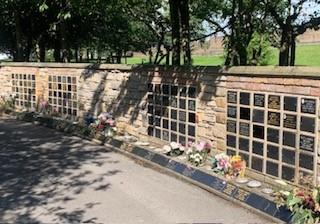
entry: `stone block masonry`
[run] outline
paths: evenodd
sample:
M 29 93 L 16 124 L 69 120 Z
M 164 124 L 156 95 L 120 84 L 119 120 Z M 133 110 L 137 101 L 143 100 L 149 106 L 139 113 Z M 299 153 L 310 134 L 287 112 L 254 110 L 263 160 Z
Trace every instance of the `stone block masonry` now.
M 63 115 L 76 115 L 83 118 L 88 113 L 96 116 L 102 112 L 113 112 L 117 121 L 126 131 L 143 139 L 158 141 L 156 132 L 150 137 L 150 109 L 154 114 L 157 106 L 150 108 L 150 94 L 149 83 L 155 86 L 183 86 L 196 88 L 196 98 L 188 97 L 183 98 L 179 105 L 185 100 L 186 109 L 178 110 L 178 116 L 186 126 L 182 127 L 178 126 L 176 132 L 194 133 L 194 138 L 198 141 L 203 140 L 210 141 L 215 149 L 214 153 L 227 151 L 232 152 L 233 148 L 228 146 L 233 142 L 228 142 L 227 136 L 229 135 L 227 131 L 228 121 L 233 120 L 237 125 L 235 136 L 236 140 L 234 152 L 242 153 L 240 143 L 249 148 L 243 154 L 248 156 L 248 165 L 254 172 L 261 173 L 271 177 L 285 179 L 293 177 L 295 182 L 300 178 L 295 174 L 285 174 L 295 168 L 299 171 L 312 174 L 316 173 L 314 180 L 317 182 L 320 168 L 318 164 L 319 126 L 320 69 L 304 67 L 288 68 L 260 67 L 237 67 L 226 69 L 219 67 L 181 67 L 177 68 L 166 67 L 114 65 L 103 64 L 99 65 L 85 64 L 33 63 L 0 63 L 0 96 L 7 97 L 14 94 L 12 82 L 12 74 L 22 75 L 21 84 L 22 88 L 18 87 L 18 92 L 30 84 L 24 82 L 23 75 L 35 75 L 35 93 L 37 103 L 42 99 L 52 102 Z M 265 94 L 266 105 L 262 108 L 265 112 L 264 122 L 268 123 L 268 112 L 279 113 L 275 110 L 269 110 L 267 97 L 271 95 L 280 95 L 283 102 L 288 96 L 297 97 L 299 105 L 304 102 L 304 98 L 316 99 L 315 122 L 315 132 L 305 136 L 314 138 L 314 143 L 310 142 L 311 138 L 300 137 L 300 130 L 303 136 L 305 130 L 311 130 L 307 127 L 300 127 L 302 122 L 312 122 L 313 115 L 304 114 L 297 110 L 297 115 L 291 111 L 284 111 L 282 102 L 280 108 L 279 127 L 269 127 L 265 126 L 263 130 L 258 128 L 259 124 L 252 120 L 258 108 L 253 105 L 254 94 Z M 229 103 L 227 99 L 229 91 L 236 91 L 239 97 L 243 92 L 251 94 L 249 105 L 243 105 L 238 101 L 234 106 L 239 108 L 238 113 L 243 115 L 243 108 L 250 110 L 249 118 L 243 121 L 240 116 L 231 119 L 227 116 Z M 298 128 L 294 146 L 287 146 L 283 136 L 296 131 Z M 314 145 L 314 155 L 310 150 L 305 154 L 300 154 L 300 145 L 302 141 Z M 296 124 L 297 128 L 292 130 L 283 127 L 287 124 L 284 120 L 289 116 L 297 119 Z M 279 141 L 275 144 L 270 138 L 269 129 L 274 129 L 279 132 Z M 253 142 L 264 144 L 262 154 L 256 156 Z M 242 136 L 238 129 L 246 123 L 250 129 L 248 136 Z M 176 110 L 170 108 L 171 113 L 166 115 L 165 111 L 161 112 L 164 119 L 171 122 L 170 127 L 174 124 L 171 112 Z M 287 151 L 294 153 L 297 157 L 295 161 L 286 165 L 287 157 Z M 188 110 L 189 101 L 195 101 L 196 108 L 195 112 Z M 160 107 L 165 109 L 166 92 L 162 92 L 161 103 Z M 163 129 L 166 124 L 161 123 L 160 136 L 167 138 L 166 130 Z M 279 150 L 272 155 L 271 151 L 272 145 Z M 311 169 L 305 163 L 314 161 L 314 165 Z M 29 92 L 23 92 L 20 97 L 28 97 Z M 191 130 L 189 123 L 196 128 Z M 158 97 L 152 102 L 157 104 Z M 308 159 L 313 154 L 313 160 Z M 170 133 L 168 139 L 173 137 Z M 169 100 L 175 97 L 169 96 Z M 262 131 L 259 136 L 258 130 Z M 190 121 L 194 119 L 195 124 Z M 187 117 L 182 119 L 182 115 Z M 271 164 L 275 164 L 272 169 Z

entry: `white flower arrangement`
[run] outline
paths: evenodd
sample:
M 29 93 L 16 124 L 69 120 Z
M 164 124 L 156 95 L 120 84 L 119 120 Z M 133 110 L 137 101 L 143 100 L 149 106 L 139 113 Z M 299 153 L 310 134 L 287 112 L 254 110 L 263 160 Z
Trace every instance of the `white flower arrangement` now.
M 202 165 L 206 160 L 209 153 L 211 149 L 211 145 L 206 142 L 201 142 L 198 144 L 194 143 L 190 143 L 186 146 L 176 142 L 172 142 L 168 145 L 163 146 L 163 152 L 168 155 L 171 156 L 179 156 L 185 153 L 187 156 L 189 162 L 196 166 Z
M 188 161 L 192 163 L 193 165 L 198 166 L 202 165 L 206 161 L 209 151 L 210 153 L 211 148 L 210 144 L 209 144 L 206 142 L 201 142 L 198 144 L 194 143 L 190 143 L 189 146 L 189 147 L 186 152 L 186 153 L 188 157 Z

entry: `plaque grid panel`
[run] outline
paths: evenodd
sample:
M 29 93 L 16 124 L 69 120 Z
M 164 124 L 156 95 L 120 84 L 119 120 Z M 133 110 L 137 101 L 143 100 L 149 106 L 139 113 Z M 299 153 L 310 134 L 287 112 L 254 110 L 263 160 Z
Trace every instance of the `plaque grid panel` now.
M 315 181 L 315 174 L 317 162 L 317 134 L 318 130 L 317 117 L 318 99 L 307 96 L 295 96 L 283 94 L 254 92 L 235 90 L 229 90 L 227 98 L 228 103 L 227 124 L 227 153 L 231 155 L 235 154 L 240 155 L 247 161 L 247 165 L 251 170 L 299 184 L 299 178 L 306 175 L 312 175 Z M 249 142 L 249 145 L 243 143 Z
M 60 115 L 70 116 L 72 117 L 76 117 L 78 113 L 78 103 L 77 78 L 72 76 L 64 75 L 49 75 L 48 80 L 48 88 L 50 111 L 54 111 Z
M 19 108 L 31 108 L 35 109 L 36 107 L 36 86 L 35 75 L 33 74 L 12 74 L 11 76 L 12 92 L 15 97 L 15 106 Z
M 189 142 L 196 142 L 196 136 L 196 87 L 187 85 L 182 85 L 165 83 L 161 84 L 149 83 L 148 88 L 148 135 L 169 142 L 178 142 L 182 144 L 185 144 Z

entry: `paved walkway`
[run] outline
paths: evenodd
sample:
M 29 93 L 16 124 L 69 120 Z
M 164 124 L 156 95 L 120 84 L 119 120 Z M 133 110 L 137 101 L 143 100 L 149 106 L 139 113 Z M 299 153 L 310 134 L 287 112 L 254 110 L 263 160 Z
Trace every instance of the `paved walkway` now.
M 123 156 L 75 137 L 68 137 L 49 129 L 15 121 L 5 120 L 0 120 L 0 223 L 132 223 L 266 223 L 266 220 L 242 208 L 196 187 L 150 169 L 138 165 L 133 161 Z

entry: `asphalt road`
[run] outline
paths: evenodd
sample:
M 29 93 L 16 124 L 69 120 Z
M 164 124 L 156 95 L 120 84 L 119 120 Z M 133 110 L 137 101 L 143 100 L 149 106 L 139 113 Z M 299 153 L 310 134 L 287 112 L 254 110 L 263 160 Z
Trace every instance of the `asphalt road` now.
M 267 220 L 239 206 L 211 194 L 197 187 L 147 168 L 141 166 L 124 156 L 111 151 L 106 148 L 75 137 L 69 137 L 49 129 L 25 123 L 9 120 L 0 120 L 0 223 L 267 223 Z

